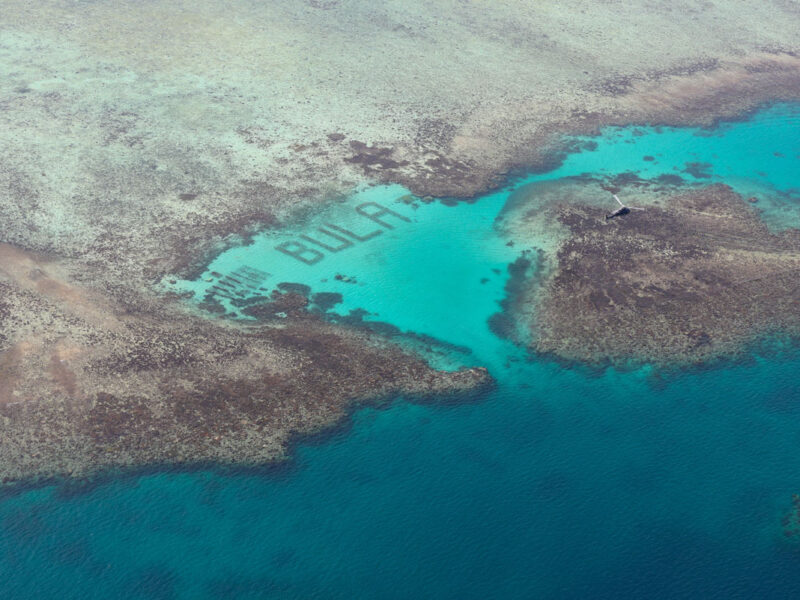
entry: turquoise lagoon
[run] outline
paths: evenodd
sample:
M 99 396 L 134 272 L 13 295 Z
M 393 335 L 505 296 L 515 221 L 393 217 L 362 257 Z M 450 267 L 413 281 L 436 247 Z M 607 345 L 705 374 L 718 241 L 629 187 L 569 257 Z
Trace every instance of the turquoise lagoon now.
M 487 364 L 499 382 L 496 390 L 479 401 L 445 406 L 412 404 L 399 398 L 388 407 L 359 409 L 351 425 L 324 438 L 296 444 L 291 463 L 264 472 L 200 470 L 121 477 L 82 489 L 57 485 L 8 495 L 0 503 L 0 593 L 12 598 L 800 598 L 800 547 L 783 538 L 781 519 L 800 487 L 800 353 L 792 346 L 777 347 L 744 363 L 663 375 L 647 367 L 625 372 L 571 368 L 531 357 L 493 334 L 486 321 L 499 310 L 510 264 L 528 246 L 547 248 L 548 240 L 508 241 L 495 231 L 494 222 L 511 195 L 532 182 L 586 174 L 605 178 L 631 172 L 644 179 L 677 174 L 692 182 L 724 182 L 759 200 L 756 208 L 774 229 L 800 225 L 800 107 L 780 105 L 711 129 L 619 128 L 584 141 L 551 172 L 523 177 L 473 203 L 423 202 L 398 186 L 367 187 L 286 229 L 257 235 L 251 244 L 222 252 L 199 279 L 163 286 L 203 297 L 214 286 L 231 296 L 269 293 L 279 283 L 292 282 L 343 295 L 333 312 L 391 324 L 401 331 L 432 336 L 448 344 L 433 347 L 432 359 L 445 369 L 465 364 Z M 220 295 L 231 313 L 241 309 Z M 308 238 L 342 250 L 329 251 Z

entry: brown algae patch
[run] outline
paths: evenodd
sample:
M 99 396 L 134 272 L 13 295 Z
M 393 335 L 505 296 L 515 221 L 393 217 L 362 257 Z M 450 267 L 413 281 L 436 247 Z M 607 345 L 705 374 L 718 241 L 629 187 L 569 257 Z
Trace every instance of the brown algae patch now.
M 69 476 L 84 476 L 105 469 L 136 468 L 149 465 L 206 463 L 261 464 L 281 458 L 292 435 L 316 432 L 342 419 L 355 404 L 403 396 L 437 397 L 481 389 L 492 381 L 484 368 L 442 373 L 377 336 L 332 325 L 304 312 L 284 320 L 281 327 L 253 326 L 199 318 L 172 304 L 133 313 L 111 299 L 88 291 L 68 279 L 58 263 L 5 246 L 0 249 L 10 261 L 0 267 L 2 343 L 0 349 L 0 482 Z M 41 281 L 53 281 L 41 290 Z
M 772 234 L 745 200 L 726 186 L 621 189 L 619 193 L 647 209 L 606 221 L 609 193 L 596 183 L 567 181 L 528 191 L 537 198 L 533 207 L 519 201 L 503 222 L 515 240 L 523 242 L 550 220 L 557 220 L 562 232 L 557 252 L 549 257 L 551 270 L 536 278 L 523 275 L 507 308 L 523 335 L 518 338 L 535 351 L 563 359 L 599 364 L 653 363 L 662 365 L 694 363 L 738 355 L 750 344 L 772 331 L 800 334 L 800 234 L 795 230 Z

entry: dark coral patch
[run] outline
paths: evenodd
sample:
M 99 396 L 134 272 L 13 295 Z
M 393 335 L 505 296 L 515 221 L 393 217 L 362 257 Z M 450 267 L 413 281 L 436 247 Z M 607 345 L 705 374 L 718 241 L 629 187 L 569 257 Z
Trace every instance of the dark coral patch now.
M 681 171 L 689 174 L 696 179 L 708 179 L 712 177 L 711 169 L 713 165 L 707 162 L 687 162 L 684 169 Z

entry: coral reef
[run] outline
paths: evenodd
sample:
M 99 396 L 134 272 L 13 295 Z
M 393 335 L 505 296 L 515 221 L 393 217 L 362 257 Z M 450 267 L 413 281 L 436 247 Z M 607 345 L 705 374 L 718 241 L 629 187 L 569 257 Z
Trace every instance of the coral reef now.
M 187 278 L 203 269 L 212 255 L 266 227 L 277 227 L 369 181 L 399 181 L 418 195 L 469 198 L 497 184 L 512 168 L 548 168 L 572 147 L 561 139 L 564 133 L 591 134 L 605 125 L 633 123 L 705 124 L 741 113 L 769 100 L 800 98 L 798 12 L 790 3 L 629 2 L 624 5 L 573 0 L 557 5 L 525 2 L 307 1 L 93 2 L 5 0 L 0 18 L 0 387 L 0 478 L 83 473 L 97 467 L 200 460 L 259 461 L 281 455 L 290 432 L 310 431 L 339 417 L 352 402 L 399 393 L 428 394 L 483 385 L 486 372 L 439 373 L 371 333 L 315 319 L 304 297 L 292 292 L 246 307 L 262 319 L 256 328 L 213 320 L 219 304 L 202 303 L 210 313 L 190 314 L 177 297 L 160 295 L 153 284 L 171 276 Z
M 74 284 L 58 263 L 0 244 L 0 330 L 3 334 L 0 355 L 0 482 L 85 475 L 104 469 L 207 462 L 245 464 L 258 464 L 281 458 L 292 435 L 317 431 L 339 421 L 355 403 L 380 401 L 401 395 L 432 398 L 477 391 L 492 383 L 485 368 L 443 373 L 376 336 L 326 323 L 315 315 L 296 308 L 295 318 L 282 319 L 282 326 L 246 325 L 188 314 L 175 300 L 158 306 L 123 307 L 110 298 Z M 284 298 L 298 297 L 294 292 L 286 292 Z
M 532 349 L 561 358 L 596 363 L 652 362 L 658 364 L 686 364 L 740 354 L 746 346 L 773 331 L 800 333 L 800 232 L 794 229 L 779 233 L 770 232 L 747 201 L 726 185 L 623 188 L 620 193 L 647 209 L 606 221 L 606 206 L 598 203 L 611 197 L 598 183 L 569 181 L 528 190 L 530 205 L 521 200 L 504 216 L 504 227 L 521 244 L 546 229 L 554 230 L 549 269 L 533 276 L 523 273 L 506 307 Z

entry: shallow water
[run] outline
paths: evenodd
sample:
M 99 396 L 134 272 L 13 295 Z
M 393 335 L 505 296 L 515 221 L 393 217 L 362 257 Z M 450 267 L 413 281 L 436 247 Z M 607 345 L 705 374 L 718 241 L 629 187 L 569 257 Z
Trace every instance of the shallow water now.
M 372 318 L 468 348 L 468 354 L 440 349 L 441 365 L 487 364 L 499 381 L 498 389 L 480 402 L 444 407 L 394 402 L 390 408 L 359 410 L 351 428 L 323 441 L 298 445 L 292 466 L 267 474 L 202 471 L 121 478 L 74 495 L 59 486 L 14 495 L 0 502 L 0 588 L 8 598 L 410 598 L 415 597 L 490 598 L 783 598 L 800 597 L 800 548 L 784 539 L 780 520 L 800 486 L 800 354 L 791 348 L 725 368 L 660 377 L 646 368 L 624 374 L 611 370 L 599 374 L 526 359 L 516 348 L 492 335 L 486 320 L 499 309 L 509 263 L 522 251 L 495 233 L 493 222 L 512 191 L 530 182 L 588 173 L 608 176 L 633 171 L 646 178 L 675 173 L 693 181 L 723 181 L 758 197 L 763 218 L 775 229 L 800 224 L 800 205 L 794 197 L 800 140 L 800 107 L 776 106 L 747 121 L 723 124 L 711 131 L 632 128 L 605 131 L 594 150 L 570 154 L 557 170 L 526 178 L 473 204 L 424 203 L 397 186 L 369 188 L 292 229 L 259 236 L 252 245 L 222 253 L 199 280 L 172 285 L 202 294 L 219 280 L 246 266 L 267 274 L 259 294 L 284 281 L 343 295 L 337 313 L 366 309 Z M 316 236 L 326 222 L 367 238 L 308 265 L 274 248 L 280 244 Z M 367 201 L 393 210 L 375 221 L 354 210 Z M 336 281 L 337 273 L 356 281 Z

